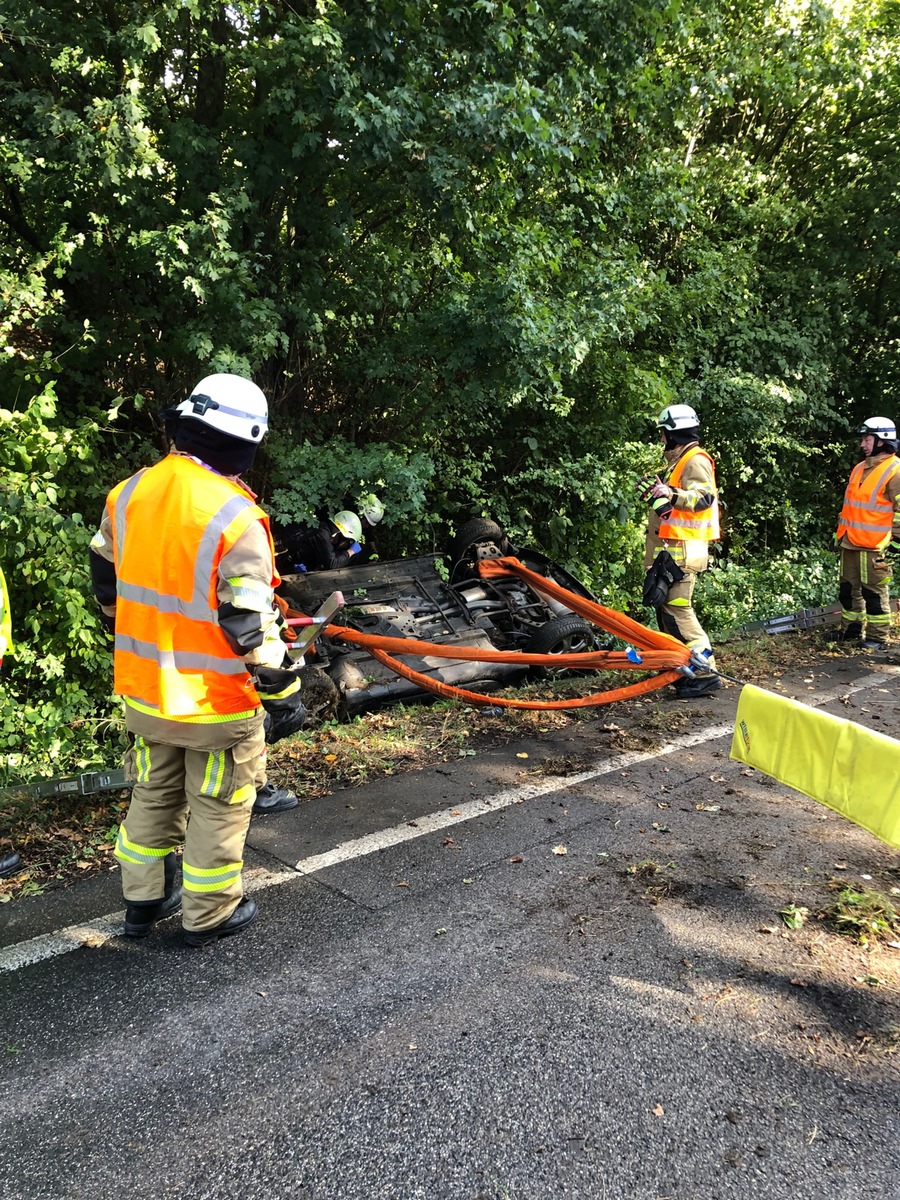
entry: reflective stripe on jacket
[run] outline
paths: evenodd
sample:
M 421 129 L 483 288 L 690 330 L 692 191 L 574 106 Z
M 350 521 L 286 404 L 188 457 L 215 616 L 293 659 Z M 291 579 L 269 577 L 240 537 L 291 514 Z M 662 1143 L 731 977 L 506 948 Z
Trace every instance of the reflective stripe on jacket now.
M 5 579 L 0 569 L 0 661 L 1 663 L 5 653 L 12 649 L 11 628 L 11 621 L 9 605 L 9 595 Z
M 152 715 L 189 721 L 214 722 L 252 715 L 261 705 L 243 660 L 237 656 L 217 621 L 218 564 L 252 522 L 261 522 L 272 547 L 268 519 L 241 486 L 185 456 L 173 454 L 115 487 L 108 498 L 117 593 L 113 688 L 133 706 Z
M 883 549 L 891 540 L 894 517 L 894 505 L 886 490 L 888 484 L 900 471 L 900 459 L 891 454 L 884 462 L 875 463 L 866 474 L 866 461 L 859 462 L 853 469 L 847 485 L 837 530 L 838 541 L 845 536 L 852 545 L 871 550 Z
M 693 511 L 675 506 L 668 517 L 661 521 L 658 536 L 663 539 L 711 541 L 720 538 L 718 498 L 714 498 L 713 503 L 708 509 Z M 673 489 L 679 488 L 685 467 L 696 455 L 701 455 L 708 461 L 715 488 L 715 467 L 712 457 L 698 446 L 693 446 L 677 460 L 665 482 Z

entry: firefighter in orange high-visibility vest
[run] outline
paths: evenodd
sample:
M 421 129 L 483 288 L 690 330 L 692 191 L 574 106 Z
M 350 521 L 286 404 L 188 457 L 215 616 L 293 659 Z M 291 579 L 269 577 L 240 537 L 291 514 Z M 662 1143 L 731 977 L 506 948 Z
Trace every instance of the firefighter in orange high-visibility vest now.
M 868 649 L 881 649 L 887 643 L 891 622 L 889 587 L 893 570 L 887 555 L 900 553 L 900 460 L 897 456 L 898 440 L 895 422 L 883 417 L 871 417 L 859 429 L 861 459 L 851 473 L 846 489 L 835 538 L 841 556 L 839 590 L 842 623 L 831 640 L 857 643 Z
M 709 543 L 720 538 L 718 495 L 713 458 L 699 445 L 699 418 L 691 405 L 675 404 L 665 408 L 656 423 L 664 445 L 665 468 L 658 475 L 641 480 L 637 491 L 650 507 L 645 546 L 646 578 L 643 601 L 655 609 L 659 629 L 681 640 L 706 661 L 707 668 L 698 668 L 692 678 L 685 678 L 673 687 L 677 699 L 690 699 L 711 694 L 721 686 L 711 644 L 694 611 L 692 600 L 697 575 L 709 567 Z
M 156 922 L 182 909 L 185 942 L 196 947 L 242 931 L 257 917 L 256 903 L 242 889 L 243 850 L 266 744 L 301 728 L 305 717 L 298 676 L 291 668 L 280 633 L 283 621 L 273 595 L 278 582 L 269 520 L 239 476 L 249 468 L 267 428 L 267 402 L 260 388 L 237 375 L 215 374 L 203 379 L 170 419 L 175 445 L 166 458 L 117 485 L 108 496 L 101 525 L 90 546 L 94 591 L 114 640 L 114 688 L 124 698 L 133 794 L 113 851 L 121 866 L 127 937 L 146 937 Z M 176 887 L 176 849 L 183 841 L 182 888 Z

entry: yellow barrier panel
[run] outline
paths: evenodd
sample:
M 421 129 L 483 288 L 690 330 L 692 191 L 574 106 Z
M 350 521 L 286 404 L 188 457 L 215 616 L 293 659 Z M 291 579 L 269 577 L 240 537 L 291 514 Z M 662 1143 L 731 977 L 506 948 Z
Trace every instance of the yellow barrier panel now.
M 900 741 L 841 718 L 746 684 L 739 699 L 730 757 L 750 765 L 811 798 L 821 802 L 891 846 L 900 849 Z

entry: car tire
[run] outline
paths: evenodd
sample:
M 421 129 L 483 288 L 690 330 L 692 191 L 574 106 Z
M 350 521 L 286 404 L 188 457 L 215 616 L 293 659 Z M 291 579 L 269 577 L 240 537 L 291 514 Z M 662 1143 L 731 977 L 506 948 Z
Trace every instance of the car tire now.
M 523 648 L 524 653 L 535 654 L 555 654 L 584 652 L 600 648 L 598 630 L 588 622 L 579 617 L 573 615 L 553 618 L 534 631 Z M 535 666 L 530 669 L 534 678 L 549 678 L 559 673 L 552 668 Z
M 510 543 L 502 527 L 493 520 L 485 518 L 473 518 L 464 524 L 458 531 L 451 544 L 449 558 L 452 577 L 455 581 L 461 576 L 470 576 L 474 574 L 474 561 L 478 558 L 476 547 L 494 544 L 497 550 L 497 557 L 508 554 L 511 548 Z

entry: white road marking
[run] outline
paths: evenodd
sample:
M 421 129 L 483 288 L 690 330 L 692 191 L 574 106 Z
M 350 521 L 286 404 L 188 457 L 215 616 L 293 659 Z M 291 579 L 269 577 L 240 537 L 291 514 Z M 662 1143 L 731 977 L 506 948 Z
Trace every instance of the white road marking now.
M 273 872 L 263 868 L 249 869 L 243 873 L 248 892 L 256 892 L 309 876 L 323 870 L 484 815 L 595 779 L 679 751 L 732 734 L 733 722 L 711 726 L 665 743 L 651 751 L 627 753 L 587 771 L 564 777 L 549 777 L 543 781 L 505 790 L 490 797 L 466 802 L 417 818 L 414 826 L 407 823 L 340 844 L 332 850 L 300 860 L 294 869 Z M 124 911 L 111 914 L 45 934 L 0 950 L 0 972 L 13 971 L 80 948 L 101 946 L 123 935 Z M 886 674 L 900 673 L 888 668 L 810 699 L 814 708 L 884 683 Z

